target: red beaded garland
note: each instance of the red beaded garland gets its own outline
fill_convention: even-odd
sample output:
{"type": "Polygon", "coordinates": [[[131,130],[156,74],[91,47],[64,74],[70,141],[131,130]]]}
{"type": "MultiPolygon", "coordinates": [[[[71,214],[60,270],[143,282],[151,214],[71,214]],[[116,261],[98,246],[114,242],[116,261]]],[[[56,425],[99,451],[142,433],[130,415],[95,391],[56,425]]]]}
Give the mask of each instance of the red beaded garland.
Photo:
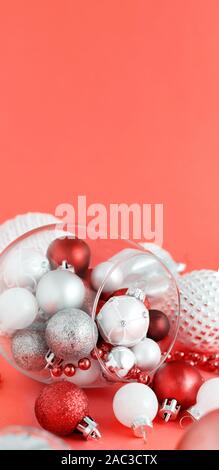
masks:
{"type": "Polygon", "coordinates": [[[57,378],[61,376],[63,371],[62,367],[60,366],[56,366],[58,367],[53,367],[51,370],[51,375],[55,378],[57,378]]]}
{"type": "Polygon", "coordinates": [[[89,358],[83,358],[79,360],[78,363],[78,367],[82,370],[88,370],[90,368],[91,364],[91,362],[89,358]]]}
{"type": "Polygon", "coordinates": [[[74,365],[72,364],[66,364],[64,368],[64,373],[67,377],[71,377],[75,375],[76,369],[74,365]]]}

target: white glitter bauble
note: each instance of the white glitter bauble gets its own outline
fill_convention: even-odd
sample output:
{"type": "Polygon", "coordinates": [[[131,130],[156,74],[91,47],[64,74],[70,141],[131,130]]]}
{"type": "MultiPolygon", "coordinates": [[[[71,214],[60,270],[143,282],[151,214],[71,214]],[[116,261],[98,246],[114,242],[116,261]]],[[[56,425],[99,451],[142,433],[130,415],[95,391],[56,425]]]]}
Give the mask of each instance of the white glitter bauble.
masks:
{"type": "Polygon", "coordinates": [[[35,291],[38,282],[43,275],[50,270],[50,265],[48,260],[46,256],[36,249],[32,249],[28,247],[23,247],[17,246],[9,252],[5,258],[3,265],[3,279],[5,284],[7,288],[14,287],[24,287],[28,288],[33,291],[35,291]]]}
{"type": "Polygon", "coordinates": [[[116,374],[120,377],[125,377],[135,364],[135,356],[132,351],[128,348],[124,346],[119,346],[112,348],[112,349],[108,355],[106,362],[106,366],[112,368],[116,374]]]}
{"type": "Polygon", "coordinates": [[[52,316],[47,325],[45,335],[48,346],[57,357],[65,360],[74,361],[86,357],[96,345],[98,334],[96,325],[89,315],[81,310],[74,308],[69,308],[61,311],[52,316]]]}
{"type": "Polygon", "coordinates": [[[104,340],[116,346],[125,346],[129,347],[133,346],[146,336],[149,324],[149,314],[148,310],[142,302],[134,297],[126,295],[113,297],[106,302],[97,316],[97,322],[100,333],[104,340]]]}
{"type": "Polygon", "coordinates": [[[159,345],[153,340],[149,338],[144,338],[144,339],[132,348],[132,352],[134,353],[136,365],[143,370],[151,371],[152,370],[159,364],[161,357],[161,351],[159,345]]]}
{"type": "Polygon", "coordinates": [[[85,292],[85,288],[83,282],[77,275],[66,269],[59,269],[52,271],[50,271],[43,276],[40,280],[38,284],[36,292],[36,296],[38,303],[40,307],[47,315],[51,315],[65,308],[74,307],[79,308],[83,304],[85,292]]]}
{"type": "Polygon", "coordinates": [[[5,290],[0,296],[0,331],[9,333],[14,330],[26,328],[32,324],[36,317],[38,312],[38,305],[36,300],[32,293],[28,290],[24,288],[15,287],[10,289],[5,290]]]}
{"type": "Polygon", "coordinates": [[[105,279],[106,279],[103,289],[103,292],[110,292],[114,291],[118,289],[122,286],[123,278],[123,274],[120,268],[121,267],[116,267],[112,270],[111,274],[110,272],[114,265],[115,264],[108,261],[99,264],[92,270],[91,279],[92,286],[93,286],[95,290],[98,290],[102,284],[105,279]]]}
{"type": "Polygon", "coordinates": [[[100,379],[101,373],[101,369],[100,365],[98,361],[91,358],[89,358],[91,362],[91,364],[90,368],[86,370],[82,370],[79,368],[76,369],[76,372],[74,376],[70,378],[68,378],[68,381],[70,381],[76,385],[80,387],[87,387],[91,386],[100,379]]]}

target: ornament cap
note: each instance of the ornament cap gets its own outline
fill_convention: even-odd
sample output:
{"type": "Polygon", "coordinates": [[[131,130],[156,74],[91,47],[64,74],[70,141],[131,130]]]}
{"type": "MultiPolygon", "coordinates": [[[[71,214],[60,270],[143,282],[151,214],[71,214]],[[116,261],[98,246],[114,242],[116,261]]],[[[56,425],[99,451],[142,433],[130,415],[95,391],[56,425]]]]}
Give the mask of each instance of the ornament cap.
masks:
{"type": "Polygon", "coordinates": [[[180,405],[178,404],[177,400],[173,399],[165,399],[160,408],[159,412],[159,416],[166,422],[167,422],[170,420],[175,420],[178,414],[180,409],[180,405]]]}
{"type": "Polygon", "coordinates": [[[153,426],[152,421],[146,416],[139,416],[133,421],[132,428],[134,435],[137,437],[143,438],[144,442],[145,443],[147,439],[148,430],[152,428],[153,426]]]}
{"type": "Polygon", "coordinates": [[[187,414],[191,417],[193,418],[193,420],[197,421],[201,418],[202,414],[200,410],[197,406],[193,406],[191,407],[187,410],[187,414]]]}
{"type": "Polygon", "coordinates": [[[54,366],[59,367],[63,362],[63,360],[61,359],[57,359],[57,358],[54,353],[50,350],[49,349],[45,356],[45,357],[46,362],[45,369],[52,369],[54,366]]]}
{"type": "Polygon", "coordinates": [[[91,438],[92,439],[97,439],[101,438],[101,434],[98,428],[98,424],[90,417],[89,416],[85,416],[82,421],[78,424],[77,429],[80,433],[81,432],[84,438],[87,439],[91,438]]]}
{"type": "Polygon", "coordinates": [[[126,295],[133,297],[134,297],[142,302],[144,302],[146,297],[146,295],[142,289],[138,287],[131,287],[127,290],[126,295]]]}

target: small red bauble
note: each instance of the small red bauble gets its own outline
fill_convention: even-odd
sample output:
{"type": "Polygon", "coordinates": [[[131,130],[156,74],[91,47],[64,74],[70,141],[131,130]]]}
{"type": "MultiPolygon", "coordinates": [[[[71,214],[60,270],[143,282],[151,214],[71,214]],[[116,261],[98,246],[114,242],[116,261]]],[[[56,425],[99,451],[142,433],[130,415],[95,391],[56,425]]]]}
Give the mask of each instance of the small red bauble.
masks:
{"type": "Polygon", "coordinates": [[[51,373],[52,377],[57,378],[61,376],[63,371],[61,366],[56,366],[51,369],[51,373]]]}
{"type": "Polygon", "coordinates": [[[71,434],[82,420],[89,414],[88,409],[88,400],[86,394],[74,384],[70,382],[61,381],[45,386],[37,399],[35,405],[35,412],[37,420],[42,427],[48,431],[60,435],[67,435],[71,434]]]}
{"type": "Polygon", "coordinates": [[[147,336],[155,341],[159,341],[163,339],[167,336],[168,333],[170,328],[170,324],[168,319],[166,315],[162,312],[158,310],[149,310],[149,315],[150,319],[149,328],[147,334],[147,336]]]}
{"type": "Polygon", "coordinates": [[[202,384],[202,378],[198,370],[194,367],[186,363],[179,361],[175,361],[163,364],[160,368],[156,373],[154,377],[153,384],[153,389],[160,403],[167,399],[171,400],[175,399],[181,407],[182,409],[186,409],[193,405],[196,401],[196,396],[199,389],[202,384]]]}
{"type": "Polygon", "coordinates": [[[75,375],[76,369],[73,364],[66,364],[64,368],[64,373],[67,377],[71,377],[75,375]]]}
{"type": "Polygon", "coordinates": [[[82,370],[88,370],[90,368],[91,364],[91,362],[89,358],[83,358],[79,360],[78,363],[78,367],[82,370]]]}
{"type": "Polygon", "coordinates": [[[73,266],[75,273],[80,275],[84,274],[87,269],[89,265],[90,259],[90,249],[88,245],[84,241],[77,238],[65,237],[66,238],[55,239],[49,246],[47,252],[47,256],[53,269],[62,265],[63,262],[66,261],[68,265],[73,266]]]}
{"type": "Polygon", "coordinates": [[[129,372],[127,375],[128,380],[129,379],[133,379],[134,380],[138,379],[139,376],[141,372],[141,369],[136,366],[133,366],[133,367],[129,372]]]}

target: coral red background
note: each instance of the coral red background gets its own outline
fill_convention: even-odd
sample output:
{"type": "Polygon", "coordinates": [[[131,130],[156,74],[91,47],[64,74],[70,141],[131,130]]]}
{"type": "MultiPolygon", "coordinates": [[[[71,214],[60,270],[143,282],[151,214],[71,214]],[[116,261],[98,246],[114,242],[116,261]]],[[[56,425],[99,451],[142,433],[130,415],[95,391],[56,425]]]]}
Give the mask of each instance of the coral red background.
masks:
{"type": "MultiPolygon", "coordinates": [[[[189,268],[204,267],[218,268],[218,250],[219,228],[218,220],[219,86],[219,32],[218,28],[219,10],[218,0],[151,1],[143,0],[83,0],[44,0],[32,1],[0,0],[0,137],[1,173],[0,196],[1,206],[0,223],[16,214],[32,210],[54,212],[56,205],[62,202],[74,203],[78,194],[86,194],[89,202],[164,203],[164,244],[178,259],[187,261],[189,268]]],[[[15,372],[3,364],[4,385],[0,393],[0,426],[9,423],[34,423],[33,402],[39,386],[15,372]]],[[[138,440],[130,438],[127,430],[116,424],[111,411],[112,391],[90,391],[93,413],[101,423],[104,437],[98,444],[77,442],[76,447],[142,447],[138,440]]],[[[158,424],[148,446],[173,448],[179,435],[177,425],[171,423],[167,428],[158,424]]]]}

